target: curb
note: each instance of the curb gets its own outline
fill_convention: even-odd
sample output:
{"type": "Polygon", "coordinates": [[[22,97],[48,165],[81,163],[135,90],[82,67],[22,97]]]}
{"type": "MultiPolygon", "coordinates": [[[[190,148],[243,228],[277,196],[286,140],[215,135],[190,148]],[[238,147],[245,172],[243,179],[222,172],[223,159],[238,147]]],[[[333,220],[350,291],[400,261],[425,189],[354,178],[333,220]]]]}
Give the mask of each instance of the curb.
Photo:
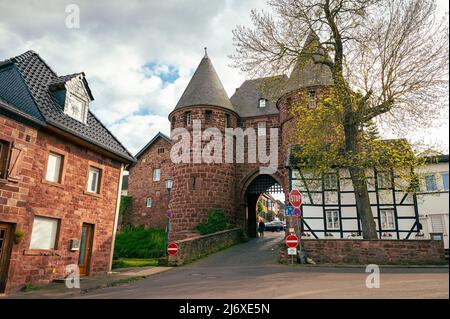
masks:
{"type": "MultiPolygon", "coordinates": [[[[363,265],[341,264],[342,265],[334,264],[292,264],[282,264],[288,266],[292,266],[308,268],[363,268],[365,269],[367,265],[363,265]]],[[[382,265],[377,265],[381,268],[397,268],[401,269],[408,268],[422,269],[426,268],[433,269],[449,269],[449,265],[448,264],[444,265],[395,265],[385,264],[387,265],[380,264],[382,265]]]]}

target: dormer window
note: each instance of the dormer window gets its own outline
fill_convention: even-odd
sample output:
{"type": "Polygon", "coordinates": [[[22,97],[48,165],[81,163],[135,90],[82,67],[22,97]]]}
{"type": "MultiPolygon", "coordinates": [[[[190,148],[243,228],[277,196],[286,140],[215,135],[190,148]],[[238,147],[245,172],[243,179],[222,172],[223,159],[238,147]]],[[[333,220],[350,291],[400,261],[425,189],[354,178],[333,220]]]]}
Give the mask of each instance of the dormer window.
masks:
{"type": "Polygon", "coordinates": [[[78,121],[84,123],[86,123],[89,106],[90,101],[94,100],[83,73],[75,74],[57,77],[50,82],[49,88],[58,104],[61,106],[65,114],[78,121]]]}
{"type": "Polygon", "coordinates": [[[263,98],[260,98],[259,101],[259,108],[265,108],[266,106],[266,104],[267,100],[263,98]]]}
{"type": "Polygon", "coordinates": [[[68,104],[66,110],[66,114],[79,121],[84,123],[85,121],[86,109],[86,102],[81,99],[78,97],[70,93],[70,97],[68,99],[68,104]]]}

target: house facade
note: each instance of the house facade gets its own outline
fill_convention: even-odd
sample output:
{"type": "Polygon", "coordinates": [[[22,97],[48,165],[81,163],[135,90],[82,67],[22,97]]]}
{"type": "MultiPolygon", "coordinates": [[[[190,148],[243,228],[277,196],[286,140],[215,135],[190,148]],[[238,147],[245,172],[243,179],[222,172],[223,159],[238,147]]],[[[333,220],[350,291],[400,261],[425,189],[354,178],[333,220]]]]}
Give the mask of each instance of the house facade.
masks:
{"type": "Polygon", "coordinates": [[[55,279],[64,278],[75,269],[82,275],[92,275],[110,271],[121,188],[121,177],[125,165],[133,162],[134,158],[88,109],[93,97],[83,72],[59,77],[37,53],[28,51],[22,55],[0,62],[0,217],[0,293],[17,291],[29,283],[35,284],[48,283],[55,279]]]}
{"type": "Polygon", "coordinates": [[[431,156],[427,158],[427,164],[417,170],[421,178],[420,189],[417,195],[420,222],[422,226],[424,238],[430,238],[430,233],[442,233],[444,242],[445,249],[449,250],[449,161],[449,155],[438,155],[436,156],[431,156]]]}
{"type": "Polygon", "coordinates": [[[171,168],[172,166],[170,158],[171,139],[162,133],[158,133],[155,137],[140,150],[136,155],[137,162],[130,165],[129,170],[127,195],[131,198],[131,204],[128,208],[126,217],[124,223],[129,225],[159,228],[163,229],[166,224],[166,212],[168,208],[168,204],[167,191],[165,187],[165,179],[172,174],[171,168]]]}

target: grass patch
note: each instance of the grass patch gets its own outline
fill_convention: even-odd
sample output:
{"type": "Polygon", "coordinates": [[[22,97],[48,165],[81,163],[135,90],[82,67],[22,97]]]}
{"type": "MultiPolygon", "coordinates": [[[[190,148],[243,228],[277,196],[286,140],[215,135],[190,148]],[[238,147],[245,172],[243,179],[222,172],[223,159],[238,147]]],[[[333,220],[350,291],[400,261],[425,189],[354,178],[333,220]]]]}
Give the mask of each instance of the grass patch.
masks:
{"type": "Polygon", "coordinates": [[[158,266],[158,259],[156,258],[143,259],[131,258],[121,258],[119,259],[114,261],[113,264],[113,269],[126,268],[137,267],[141,267],[158,266]]]}
{"type": "Polygon", "coordinates": [[[34,291],[38,290],[42,288],[42,286],[37,286],[30,282],[28,282],[22,289],[23,292],[27,292],[34,291]]]}
{"type": "Polygon", "coordinates": [[[129,258],[136,258],[140,259],[157,258],[163,256],[165,249],[165,231],[161,229],[138,227],[126,227],[117,235],[116,240],[114,254],[114,259],[129,258]]]}

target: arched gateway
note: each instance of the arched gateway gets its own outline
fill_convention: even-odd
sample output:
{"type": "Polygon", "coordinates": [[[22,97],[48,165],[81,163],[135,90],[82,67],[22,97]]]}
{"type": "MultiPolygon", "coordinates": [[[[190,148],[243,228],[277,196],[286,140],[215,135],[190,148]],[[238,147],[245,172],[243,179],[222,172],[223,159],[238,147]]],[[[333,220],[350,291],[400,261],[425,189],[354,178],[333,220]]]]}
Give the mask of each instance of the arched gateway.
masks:
{"type": "Polygon", "coordinates": [[[258,200],[262,194],[269,192],[272,193],[281,193],[286,194],[286,192],[283,188],[282,184],[277,177],[270,175],[262,174],[252,178],[248,184],[244,186],[245,188],[242,194],[245,205],[244,212],[242,212],[245,217],[245,223],[243,229],[246,230],[249,237],[256,237],[257,233],[257,212],[256,208],[258,200]]]}

